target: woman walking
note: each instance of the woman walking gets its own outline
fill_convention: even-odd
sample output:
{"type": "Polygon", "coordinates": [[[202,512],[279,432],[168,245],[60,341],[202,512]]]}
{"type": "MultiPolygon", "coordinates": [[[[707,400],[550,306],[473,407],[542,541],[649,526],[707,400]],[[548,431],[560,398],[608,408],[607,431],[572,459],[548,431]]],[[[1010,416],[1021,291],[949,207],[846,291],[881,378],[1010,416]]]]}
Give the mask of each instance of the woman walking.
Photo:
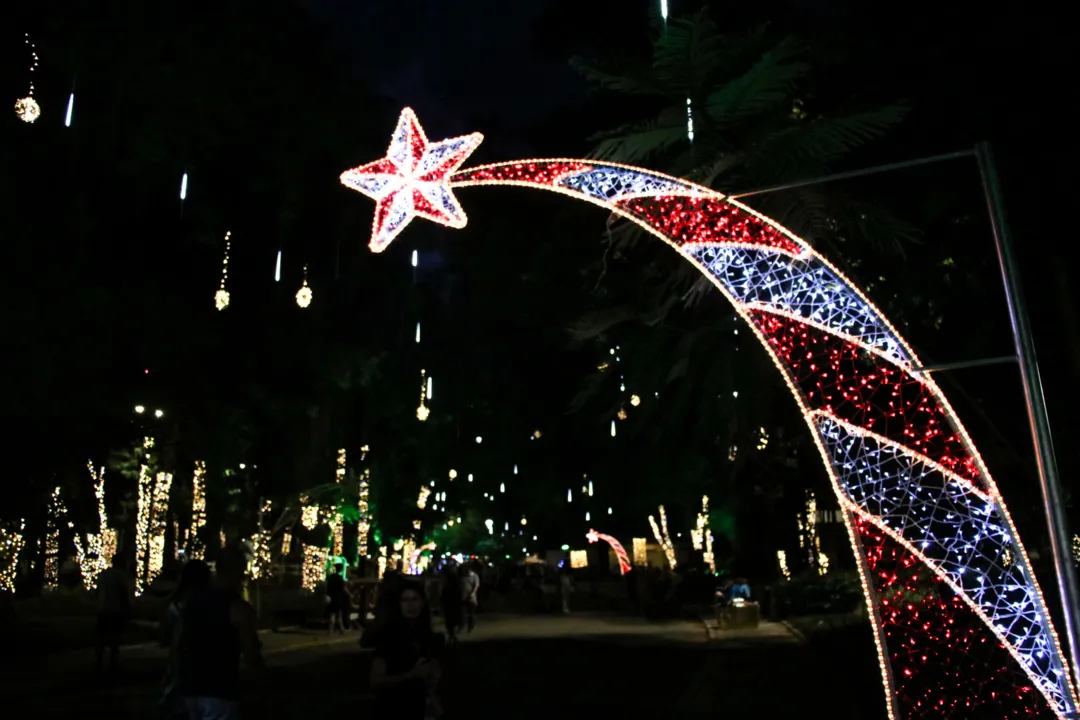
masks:
{"type": "Polygon", "coordinates": [[[424,720],[429,717],[438,717],[442,712],[436,693],[436,688],[441,672],[440,661],[442,638],[433,632],[431,625],[431,615],[422,587],[409,581],[399,583],[397,599],[387,623],[378,633],[371,670],[370,682],[376,696],[373,716],[374,720],[424,720]]]}
{"type": "Polygon", "coordinates": [[[462,580],[456,565],[450,564],[444,572],[443,583],[440,595],[440,601],[448,643],[457,643],[457,634],[463,622],[463,606],[464,602],[462,580]]]}
{"type": "Polygon", "coordinates": [[[161,623],[161,645],[170,649],[165,673],[162,682],[159,706],[162,716],[167,719],[187,717],[187,712],[179,686],[179,642],[181,635],[183,610],[189,598],[209,584],[211,573],[208,565],[201,560],[190,560],[184,565],[179,582],[167,606],[166,614],[161,623]]]}

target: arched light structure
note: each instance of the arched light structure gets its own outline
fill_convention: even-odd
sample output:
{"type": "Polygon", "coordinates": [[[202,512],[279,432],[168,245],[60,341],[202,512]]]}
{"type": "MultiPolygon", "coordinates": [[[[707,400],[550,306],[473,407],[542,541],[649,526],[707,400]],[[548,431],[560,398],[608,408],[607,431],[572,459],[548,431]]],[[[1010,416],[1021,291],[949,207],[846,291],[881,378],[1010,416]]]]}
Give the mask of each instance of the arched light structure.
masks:
{"type": "Polygon", "coordinates": [[[370,248],[382,252],[413,217],[420,216],[457,228],[467,221],[452,189],[475,186],[515,186],[552,191],[594,204],[635,223],[669,245],[708,277],[748,324],[782,374],[812,434],[840,504],[863,582],[891,718],[1063,718],[1077,710],[1076,693],[1030,562],[995,483],[955,412],[902,336],[857,287],[802,239],[746,206],[709,188],[640,168],[582,159],[550,159],[507,162],[457,170],[482,139],[479,133],[430,144],[410,109],[403,110],[385,158],[342,173],[342,183],[378,200],[370,248]]]}

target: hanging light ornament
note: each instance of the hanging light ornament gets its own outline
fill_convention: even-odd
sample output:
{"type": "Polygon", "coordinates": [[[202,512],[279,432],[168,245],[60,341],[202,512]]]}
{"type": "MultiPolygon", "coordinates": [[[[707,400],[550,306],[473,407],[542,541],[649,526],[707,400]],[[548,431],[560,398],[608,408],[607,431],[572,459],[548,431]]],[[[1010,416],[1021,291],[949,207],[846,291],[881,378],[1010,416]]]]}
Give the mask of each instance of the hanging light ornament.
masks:
{"type": "Polygon", "coordinates": [[[307,264],[304,268],[303,284],[296,294],[296,302],[299,307],[306,308],[310,305],[313,295],[312,291],[308,284],[307,277],[307,264]]]}
{"type": "MultiPolygon", "coordinates": [[[[422,378],[421,382],[420,403],[417,409],[416,414],[418,420],[422,422],[427,420],[430,414],[429,408],[425,404],[427,393],[426,370],[421,369],[421,374],[422,378]]],[[[452,475],[450,479],[454,479],[452,475]]]]}
{"type": "MultiPolygon", "coordinates": [[[[15,104],[15,112],[19,119],[27,123],[33,123],[41,116],[41,109],[34,96],[34,88],[33,77],[31,74],[31,79],[29,85],[29,91],[27,96],[18,100],[15,104]]],[[[34,45],[29,39],[28,32],[25,36],[25,42],[30,51],[31,61],[30,72],[32,73],[38,68],[38,58],[34,45]]]]}
{"type": "Polygon", "coordinates": [[[226,288],[229,256],[231,240],[231,231],[227,231],[225,237],[225,249],[223,259],[221,280],[219,289],[215,294],[214,300],[216,308],[220,311],[228,307],[230,300],[230,295],[226,288]]]}

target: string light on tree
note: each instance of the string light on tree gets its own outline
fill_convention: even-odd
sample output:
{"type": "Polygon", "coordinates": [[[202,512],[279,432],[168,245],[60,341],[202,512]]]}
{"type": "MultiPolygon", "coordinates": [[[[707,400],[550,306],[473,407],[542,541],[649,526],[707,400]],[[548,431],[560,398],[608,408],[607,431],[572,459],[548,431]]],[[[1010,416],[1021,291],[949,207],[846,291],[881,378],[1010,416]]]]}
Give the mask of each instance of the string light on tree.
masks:
{"type": "Polygon", "coordinates": [[[31,77],[29,84],[29,91],[27,96],[16,101],[15,106],[15,113],[23,122],[33,123],[41,116],[41,109],[34,96],[34,74],[37,69],[39,60],[34,43],[30,41],[29,34],[25,34],[25,43],[29,51],[31,63],[29,70],[31,77]]]}
{"type": "Polygon", "coordinates": [[[204,556],[204,544],[201,539],[201,531],[206,523],[206,513],[205,482],[206,466],[204,461],[195,461],[192,485],[192,500],[191,529],[189,535],[190,546],[189,550],[191,558],[200,559],[204,556]]]}
{"type": "Polygon", "coordinates": [[[779,566],[782,574],[785,580],[791,580],[791,573],[787,563],[786,551],[782,550],[777,550],[777,557],[779,566]]]}
{"type": "Polygon", "coordinates": [[[311,303],[313,296],[312,291],[308,284],[307,273],[307,266],[305,263],[303,271],[303,277],[302,286],[297,292],[295,297],[297,305],[301,308],[307,308],[311,303]]]}
{"type": "Polygon", "coordinates": [[[301,570],[301,583],[304,590],[314,591],[323,580],[327,555],[326,549],[319,546],[305,544],[303,560],[301,570]]]}
{"type": "MultiPolygon", "coordinates": [[[[357,538],[360,557],[367,558],[370,528],[369,495],[371,472],[370,468],[364,468],[360,473],[358,508],[357,538]]],[[[366,454],[368,448],[365,444],[362,450],[366,454]]]]}
{"type": "Polygon", "coordinates": [[[270,500],[263,499],[258,515],[259,524],[257,530],[251,541],[252,555],[249,567],[249,573],[252,579],[258,580],[268,576],[270,572],[271,564],[270,544],[272,532],[264,527],[265,517],[271,513],[272,504],[270,500]]]}
{"type": "Polygon", "coordinates": [[[669,535],[665,508],[662,504],[659,508],[661,520],[659,527],[653,515],[649,515],[649,521],[656,540],[664,552],[670,567],[674,570],[677,564],[674,547],[669,535]]]}
{"type": "MultiPolygon", "coordinates": [[[[226,288],[231,240],[231,231],[227,231],[225,235],[225,247],[222,264],[222,270],[219,290],[216,291],[214,299],[216,308],[221,311],[228,307],[230,300],[230,295],[226,288]]],[[[186,194],[186,173],[184,179],[184,191],[186,194]]]]}
{"type": "Polygon", "coordinates": [[[7,593],[13,593],[15,589],[15,582],[17,574],[19,556],[25,544],[24,535],[25,521],[20,521],[17,526],[5,524],[0,524],[0,592],[7,593]]]}
{"type": "MultiPolygon", "coordinates": [[[[551,159],[511,161],[473,168],[438,178],[448,188],[509,185],[547,190],[599,205],[667,243],[709,278],[751,328],[786,381],[822,455],[833,488],[842,508],[870,612],[890,717],[907,717],[931,707],[935,716],[973,717],[971,709],[989,702],[1010,706],[993,717],[1065,716],[1077,710],[1076,692],[1040,589],[1009,513],[986,467],[948,401],[904,339],[857,287],[802,239],[738,201],[703,186],[647,170],[589,160],[551,159]],[[896,567],[918,576],[918,582],[901,586],[896,567]],[[946,602],[933,585],[945,582],[954,595],[946,602]],[[993,655],[991,662],[971,656],[975,647],[993,655]],[[1007,569],[999,565],[1007,550],[1012,563],[1007,569]]],[[[379,229],[390,221],[396,234],[415,213],[388,219],[377,212],[372,244],[382,251],[393,237],[379,229]]],[[[379,185],[383,178],[359,178],[379,185]]],[[[410,110],[402,118],[416,121],[410,110]]]]}
{"type": "Polygon", "coordinates": [[[46,527],[45,554],[44,587],[48,589],[56,589],[58,581],[59,555],[59,536],[61,519],[64,513],[63,505],[60,496],[60,487],[55,487],[50,498],[46,527]]]}
{"type": "Polygon", "coordinates": [[[163,567],[165,539],[167,524],[169,496],[173,477],[171,473],[159,472],[156,477],[156,481],[153,488],[149,536],[149,545],[147,559],[147,584],[151,583],[160,574],[163,567]]]}

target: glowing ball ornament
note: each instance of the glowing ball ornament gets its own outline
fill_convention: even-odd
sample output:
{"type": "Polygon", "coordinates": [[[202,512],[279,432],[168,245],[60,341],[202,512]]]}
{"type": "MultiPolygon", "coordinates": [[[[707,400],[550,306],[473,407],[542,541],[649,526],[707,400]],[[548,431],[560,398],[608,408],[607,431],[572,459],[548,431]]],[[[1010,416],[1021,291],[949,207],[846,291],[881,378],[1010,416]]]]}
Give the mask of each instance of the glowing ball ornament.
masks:
{"type": "Polygon", "coordinates": [[[307,267],[305,264],[304,269],[304,274],[302,286],[296,294],[296,303],[301,308],[307,308],[311,303],[313,296],[312,291],[308,284],[307,277],[307,267]]]}
{"type": "MultiPolygon", "coordinates": [[[[18,118],[24,122],[29,123],[34,123],[41,115],[41,109],[34,96],[34,88],[33,75],[31,75],[31,79],[29,83],[29,91],[27,96],[16,101],[14,108],[18,118]]],[[[36,53],[35,46],[29,39],[29,34],[26,33],[24,40],[30,52],[31,64],[29,70],[30,73],[34,73],[38,66],[38,57],[36,53]]]]}
{"type": "Polygon", "coordinates": [[[27,123],[33,123],[41,116],[41,109],[38,103],[32,96],[19,99],[15,104],[15,112],[19,119],[27,123]]]}
{"type": "Polygon", "coordinates": [[[231,231],[227,231],[225,237],[225,247],[222,264],[222,271],[219,289],[215,293],[214,300],[216,309],[221,311],[227,308],[230,302],[230,295],[226,288],[226,284],[228,275],[228,269],[229,255],[231,243],[231,231]]]}

